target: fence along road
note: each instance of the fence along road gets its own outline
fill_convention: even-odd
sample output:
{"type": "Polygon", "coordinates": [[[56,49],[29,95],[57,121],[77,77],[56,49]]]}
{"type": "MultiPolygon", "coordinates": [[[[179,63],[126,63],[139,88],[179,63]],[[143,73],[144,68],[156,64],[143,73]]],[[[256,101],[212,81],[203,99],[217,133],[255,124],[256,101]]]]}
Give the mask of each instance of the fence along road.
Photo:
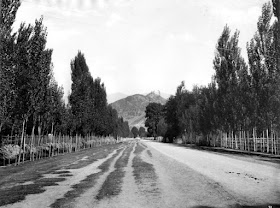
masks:
{"type": "Polygon", "coordinates": [[[84,137],[78,136],[68,136],[60,135],[56,136],[50,135],[37,136],[37,135],[32,138],[32,136],[25,135],[22,140],[20,136],[6,136],[2,138],[2,144],[0,144],[0,166],[10,165],[12,163],[15,165],[22,163],[27,160],[33,161],[44,158],[56,156],[62,154],[74,152],[84,149],[99,146],[105,144],[113,144],[126,139],[120,138],[116,139],[112,137],[99,137],[88,135],[84,137]]]}

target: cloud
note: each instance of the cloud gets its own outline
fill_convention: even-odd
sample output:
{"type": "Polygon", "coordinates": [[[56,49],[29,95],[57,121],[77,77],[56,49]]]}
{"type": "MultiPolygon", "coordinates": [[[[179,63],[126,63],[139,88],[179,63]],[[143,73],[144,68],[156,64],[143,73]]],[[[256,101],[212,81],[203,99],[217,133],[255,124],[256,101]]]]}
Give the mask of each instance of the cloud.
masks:
{"type": "Polygon", "coordinates": [[[78,13],[97,10],[101,9],[105,9],[107,5],[108,4],[106,0],[59,0],[61,1],[55,0],[50,0],[46,1],[40,0],[23,0],[23,4],[22,5],[26,6],[26,4],[31,5],[35,7],[40,7],[40,11],[56,11],[63,15],[65,14],[68,15],[74,15],[78,13]]]}
{"type": "Polygon", "coordinates": [[[112,0],[111,3],[113,3],[114,6],[118,7],[122,7],[129,6],[131,4],[132,0],[112,0]]]}
{"type": "Polygon", "coordinates": [[[167,40],[174,41],[179,41],[187,43],[192,43],[196,42],[196,38],[190,33],[189,32],[186,32],[182,33],[169,33],[167,36],[167,40]]]}
{"type": "Polygon", "coordinates": [[[112,15],[111,13],[107,22],[106,21],[106,26],[109,27],[111,27],[117,23],[123,20],[123,19],[120,15],[116,13],[112,13],[112,15]]]}
{"type": "Polygon", "coordinates": [[[220,6],[216,7],[213,7],[209,9],[210,14],[218,18],[219,19],[226,21],[229,21],[235,24],[247,24],[252,22],[256,17],[257,16],[259,16],[261,12],[261,10],[259,7],[255,6],[250,8],[246,10],[231,9],[226,7],[220,6]]]}
{"type": "Polygon", "coordinates": [[[258,17],[261,13],[261,5],[266,2],[264,1],[266,0],[249,0],[243,1],[245,0],[226,1],[222,0],[210,1],[202,1],[202,0],[197,2],[198,5],[202,8],[203,8],[203,15],[211,18],[215,18],[215,21],[219,20],[223,22],[231,22],[232,24],[241,25],[245,25],[255,21],[257,16],[258,17]]]}
{"type": "Polygon", "coordinates": [[[105,9],[108,5],[107,1],[103,0],[97,0],[97,4],[99,9],[105,9]]]}

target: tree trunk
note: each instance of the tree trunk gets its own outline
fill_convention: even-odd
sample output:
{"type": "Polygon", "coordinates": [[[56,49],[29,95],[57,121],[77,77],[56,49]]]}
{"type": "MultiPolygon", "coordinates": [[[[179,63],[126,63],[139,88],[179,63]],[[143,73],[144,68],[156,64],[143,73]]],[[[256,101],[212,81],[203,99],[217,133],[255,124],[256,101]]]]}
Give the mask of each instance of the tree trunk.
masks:
{"type": "Polygon", "coordinates": [[[11,130],[11,136],[13,136],[14,126],[14,122],[13,122],[11,130]]]}
{"type": "Polygon", "coordinates": [[[78,142],[77,144],[78,135],[76,133],[76,142],[75,153],[77,150],[77,146],[78,142]]]}
{"type": "Polygon", "coordinates": [[[53,133],[54,129],[54,122],[52,122],[52,127],[51,132],[52,136],[54,132],[53,133]]]}
{"type": "MultiPolygon", "coordinates": [[[[23,163],[24,161],[25,147],[24,148],[25,145],[23,143],[24,135],[24,131],[26,119],[23,120],[22,129],[22,133],[20,145],[20,149],[23,145],[23,163]]],[[[20,163],[21,154],[19,154],[18,158],[19,156],[18,161],[18,166],[20,163]]]]}
{"type": "MultiPolygon", "coordinates": [[[[38,141],[38,146],[40,146],[41,140],[41,131],[42,127],[41,129],[42,124],[41,120],[41,116],[39,116],[39,120],[38,133],[38,138],[39,136],[38,141]]],[[[40,152],[38,153],[37,154],[37,159],[39,159],[39,155],[40,153],[40,158],[42,153],[42,148],[40,148],[40,152]]]]}
{"type": "Polygon", "coordinates": [[[34,142],[35,130],[35,122],[33,123],[32,132],[31,140],[30,151],[31,155],[30,156],[30,162],[31,160],[34,161],[34,155],[33,146],[34,142]]]}
{"type": "Polygon", "coordinates": [[[63,155],[65,151],[65,140],[64,135],[62,136],[63,140],[63,155]]]}
{"type": "Polygon", "coordinates": [[[268,128],[267,131],[267,153],[269,153],[269,137],[268,128]]]}
{"type": "Polygon", "coordinates": [[[2,129],[3,124],[1,121],[0,126],[0,134],[2,129]]]}

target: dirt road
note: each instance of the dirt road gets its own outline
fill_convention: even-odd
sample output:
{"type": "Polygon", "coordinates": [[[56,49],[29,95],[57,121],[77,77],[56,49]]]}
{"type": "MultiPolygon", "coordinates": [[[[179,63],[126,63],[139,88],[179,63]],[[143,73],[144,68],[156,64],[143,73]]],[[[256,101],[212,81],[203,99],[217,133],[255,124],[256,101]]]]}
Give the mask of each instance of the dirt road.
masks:
{"type": "Polygon", "coordinates": [[[256,157],[229,155],[191,149],[170,144],[159,143],[145,140],[132,140],[118,145],[110,145],[100,148],[86,150],[80,153],[67,155],[33,164],[29,163],[19,167],[10,167],[0,169],[0,204],[4,207],[116,207],[142,207],[240,207],[251,205],[249,207],[280,207],[280,169],[279,164],[256,157]]]}

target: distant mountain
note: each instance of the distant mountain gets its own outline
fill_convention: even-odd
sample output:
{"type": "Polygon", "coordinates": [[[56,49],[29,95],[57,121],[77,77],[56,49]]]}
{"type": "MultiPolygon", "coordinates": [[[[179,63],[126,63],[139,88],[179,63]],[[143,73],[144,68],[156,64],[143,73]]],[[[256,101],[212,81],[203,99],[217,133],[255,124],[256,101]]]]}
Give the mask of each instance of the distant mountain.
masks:
{"type": "Polygon", "coordinates": [[[150,102],[154,102],[164,104],[166,103],[166,99],[162,98],[160,95],[156,94],[152,92],[146,95],[136,94],[117,101],[111,104],[112,107],[117,110],[119,116],[124,118],[125,121],[128,121],[130,127],[136,126],[138,129],[141,125],[142,126],[144,127],[145,119],[145,111],[146,107],[150,102]]]}
{"type": "Polygon", "coordinates": [[[122,93],[114,93],[107,95],[107,100],[108,104],[112,103],[116,101],[124,98],[128,96],[127,95],[122,93]]]}
{"type": "MultiPolygon", "coordinates": [[[[167,100],[168,100],[171,95],[171,94],[166,93],[162,92],[157,92],[155,93],[161,96],[161,97],[167,100]]],[[[147,95],[150,93],[147,93],[143,95],[147,95]]]]}

